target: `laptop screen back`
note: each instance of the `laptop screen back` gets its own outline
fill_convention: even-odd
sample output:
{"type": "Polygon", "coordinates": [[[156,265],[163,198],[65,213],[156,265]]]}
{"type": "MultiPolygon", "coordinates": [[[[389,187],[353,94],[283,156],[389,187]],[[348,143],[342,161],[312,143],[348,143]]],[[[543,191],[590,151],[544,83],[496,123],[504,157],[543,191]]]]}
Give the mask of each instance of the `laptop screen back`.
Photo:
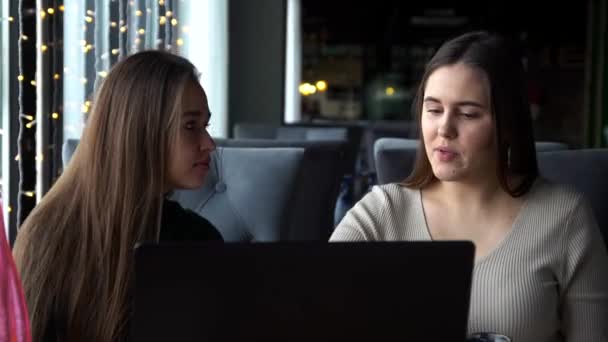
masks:
{"type": "Polygon", "coordinates": [[[376,243],[287,243],[168,245],[141,245],[136,250],[136,274],[132,336],[137,341],[282,341],[456,341],[465,339],[474,253],[474,246],[469,242],[384,242],[376,243]]]}

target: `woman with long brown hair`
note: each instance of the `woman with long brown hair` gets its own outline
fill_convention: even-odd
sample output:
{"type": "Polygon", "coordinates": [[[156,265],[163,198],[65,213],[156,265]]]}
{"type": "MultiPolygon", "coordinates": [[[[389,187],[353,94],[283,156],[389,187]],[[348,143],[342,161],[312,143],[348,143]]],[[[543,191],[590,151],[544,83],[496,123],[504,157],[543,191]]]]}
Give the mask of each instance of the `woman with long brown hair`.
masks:
{"type": "Polygon", "coordinates": [[[14,247],[14,256],[21,275],[31,319],[33,340],[38,341],[113,341],[126,339],[130,310],[130,286],[133,270],[133,248],[137,242],[167,240],[222,240],[221,236],[208,221],[166,199],[172,189],[200,187],[209,168],[210,155],[216,146],[207,131],[210,114],[205,93],[200,85],[195,67],[184,58],[160,51],[146,51],[129,56],[114,66],[102,84],[96,96],[93,109],[75,153],[63,173],[22,225],[14,247]]]}
{"type": "Polygon", "coordinates": [[[450,240],[470,240],[476,247],[468,331],[472,341],[558,342],[608,341],[608,255],[589,205],[580,193],[568,187],[549,183],[538,176],[531,118],[525,92],[523,67],[517,53],[503,37],[483,32],[472,32],[444,43],[428,63],[418,91],[415,107],[421,134],[416,164],[411,175],[402,183],[377,186],[349,211],[332,235],[331,241],[450,240]]]}

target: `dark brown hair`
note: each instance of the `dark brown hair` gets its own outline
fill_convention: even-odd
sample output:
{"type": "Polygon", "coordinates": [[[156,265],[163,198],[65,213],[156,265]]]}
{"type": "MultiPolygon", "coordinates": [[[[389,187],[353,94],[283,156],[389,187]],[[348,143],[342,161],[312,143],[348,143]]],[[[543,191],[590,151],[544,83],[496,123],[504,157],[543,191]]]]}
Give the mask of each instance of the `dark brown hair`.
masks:
{"type": "MultiPolygon", "coordinates": [[[[503,37],[485,32],[470,32],[445,42],[437,51],[428,63],[417,91],[413,109],[420,128],[424,94],[428,78],[438,68],[461,63],[485,72],[489,81],[491,109],[495,126],[495,137],[498,160],[496,173],[502,188],[512,196],[516,197],[525,194],[531,187],[538,174],[531,117],[527,97],[523,66],[514,45],[503,37]],[[509,184],[509,176],[520,176],[522,181],[515,185],[509,184]]],[[[429,161],[425,152],[424,139],[420,133],[420,142],[414,169],[408,178],[401,183],[405,186],[420,189],[436,181],[429,161]]]]}

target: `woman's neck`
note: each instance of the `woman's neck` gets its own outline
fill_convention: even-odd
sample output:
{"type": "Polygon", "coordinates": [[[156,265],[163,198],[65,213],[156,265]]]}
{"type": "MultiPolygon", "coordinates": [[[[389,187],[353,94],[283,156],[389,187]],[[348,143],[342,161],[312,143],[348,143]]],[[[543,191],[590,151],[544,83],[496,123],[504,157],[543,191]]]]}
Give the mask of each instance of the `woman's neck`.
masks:
{"type": "Polygon", "coordinates": [[[471,211],[484,210],[497,204],[509,197],[509,194],[505,192],[497,178],[493,177],[487,177],[489,178],[472,181],[437,181],[427,189],[427,193],[440,202],[447,206],[459,208],[468,208],[464,211],[471,211]]]}

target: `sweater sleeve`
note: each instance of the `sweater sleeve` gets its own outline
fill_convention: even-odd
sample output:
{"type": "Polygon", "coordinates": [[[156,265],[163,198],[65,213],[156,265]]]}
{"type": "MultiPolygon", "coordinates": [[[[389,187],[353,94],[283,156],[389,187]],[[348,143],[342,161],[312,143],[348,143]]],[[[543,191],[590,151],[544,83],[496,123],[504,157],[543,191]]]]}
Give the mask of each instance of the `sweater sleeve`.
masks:
{"type": "Polygon", "coordinates": [[[563,333],[567,342],[593,342],[608,341],[608,255],[605,244],[599,230],[590,207],[584,199],[580,198],[576,204],[567,224],[562,245],[564,249],[564,256],[562,268],[561,293],[561,316],[563,333]]]}
{"type": "Polygon", "coordinates": [[[374,186],[370,192],[366,195],[348,211],[342,220],[335,229],[330,238],[330,242],[347,241],[375,241],[379,240],[378,231],[379,222],[383,214],[386,210],[387,196],[384,190],[378,186],[374,186]]]}

